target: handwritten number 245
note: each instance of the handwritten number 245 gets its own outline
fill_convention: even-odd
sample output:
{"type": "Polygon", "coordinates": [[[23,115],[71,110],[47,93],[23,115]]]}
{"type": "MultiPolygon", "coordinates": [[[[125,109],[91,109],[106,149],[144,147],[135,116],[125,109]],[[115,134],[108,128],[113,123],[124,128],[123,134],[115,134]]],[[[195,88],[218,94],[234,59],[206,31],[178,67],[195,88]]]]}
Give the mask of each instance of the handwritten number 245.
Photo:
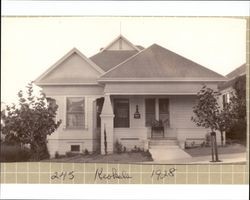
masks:
{"type": "Polygon", "coordinates": [[[67,176],[69,180],[70,178],[70,180],[74,179],[74,171],[66,172],[68,171],[64,171],[62,172],[54,172],[54,173],[51,177],[52,180],[56,179],[60,179],[65,180],[67,176]]]}

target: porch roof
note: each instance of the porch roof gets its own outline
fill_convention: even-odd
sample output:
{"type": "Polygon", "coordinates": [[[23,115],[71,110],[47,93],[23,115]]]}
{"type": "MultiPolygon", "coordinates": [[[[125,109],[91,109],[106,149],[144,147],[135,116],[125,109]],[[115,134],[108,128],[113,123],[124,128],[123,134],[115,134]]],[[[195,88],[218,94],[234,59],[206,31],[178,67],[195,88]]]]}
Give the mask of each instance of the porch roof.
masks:
{"type": "Polygon", "coordinates": [[[162,47],[156,44],[154,44],[149,47],[132,56],[123,62],[119,64],[113,68],[109,70],[101,76],[100,81],[112,80],[116,79],[117,80],[134,80],[132,79],[141,80],[153,79],[176,80],[199,80],[203,81],[205,80],[220,81],[224,81],[227,79],[225,77],[186,58],[162,47]]]}

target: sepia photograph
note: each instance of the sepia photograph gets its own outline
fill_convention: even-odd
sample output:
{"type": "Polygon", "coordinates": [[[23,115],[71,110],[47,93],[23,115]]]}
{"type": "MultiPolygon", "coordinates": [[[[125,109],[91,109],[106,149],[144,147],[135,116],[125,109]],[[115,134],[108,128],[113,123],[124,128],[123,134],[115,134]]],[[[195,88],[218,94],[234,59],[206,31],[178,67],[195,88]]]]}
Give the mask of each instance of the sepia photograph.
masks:
{"type": "MultiPolygon", "coordinates": [[[[247,161],[247,134],[246,83],[248,66],[246,56],[247,19],[243,18],[221,17],[16,17],[2,17],[2,44],[1,107],[1,164],[21,163],[30,169],[37,164],[52,167],[67,163],[80,166],[87,163],[94,180],[131,179],[130,165],[150,166],[150,176],[160,180],[173,176],[179,171],[176,165],[205,166],[229,164],[245,165],[247,161]],[[96,164],[114,164],[118,166],[125,164],[127,171],[114,167],[104,172],[105,167],[96,167],[96,164]],[[171,166],[161,171],[153,170],[153,165],[171,166]]],[[[47,175],[50,182],[56,179],[73,179],[77,176],[73,171],[49,171],[47,175]]]]}

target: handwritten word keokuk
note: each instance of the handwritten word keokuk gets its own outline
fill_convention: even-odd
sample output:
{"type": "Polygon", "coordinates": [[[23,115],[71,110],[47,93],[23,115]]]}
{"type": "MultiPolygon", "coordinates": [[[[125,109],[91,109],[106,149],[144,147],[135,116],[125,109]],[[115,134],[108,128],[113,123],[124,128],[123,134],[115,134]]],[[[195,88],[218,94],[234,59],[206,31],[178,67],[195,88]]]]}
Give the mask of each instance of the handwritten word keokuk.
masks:
{"type": "Polygon", "coordinates": [[[118,179],[130,179],[132,178],[128,173],[124,171],[118,174],[117,169],[113,168],[112,169],[110,173],[105,173],[103,170],[103,168],[99,168],[95,170],[97,171],[96,172],[95,175],[94,180],[98,179],[102,180],[105,179],[103,180],[118,179]]]}
{"type": "Polygon", "coordinates": [[[62,172],[54,172],[52,176],[51,175],[51,180],[62,179],[60,180],[65,180],[66,178],[70,180],[73,180],[75,176],[74,175],[74,171],[68,171],[70,172],[64,171],[62,172]]]}

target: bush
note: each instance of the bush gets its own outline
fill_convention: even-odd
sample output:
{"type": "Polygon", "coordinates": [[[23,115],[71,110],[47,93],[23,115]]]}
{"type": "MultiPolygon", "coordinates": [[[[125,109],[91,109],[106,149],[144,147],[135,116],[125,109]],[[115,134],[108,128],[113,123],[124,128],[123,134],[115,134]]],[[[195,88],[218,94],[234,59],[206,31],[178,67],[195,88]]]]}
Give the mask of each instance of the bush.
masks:
{"type": "Polygon", "coordinates": [[[1,144],[0,158],[0,162],[25,162],[30,160],[31,156],[31,154],[30,149],[29,149],[25,147],[16,146],[12,145],[1,144]]]}
{"type": "Polygon", "coordinates": [[[89,155],[89,153],[88,149],[85,149],[84,151],[84,155],[89,155]]]}
{"type": "Polygon", "coordinates": [[[143,151],[142,154],[146,157],[152,160],[153,160],[152,157],[151,152],[150,154],[149,150],[145,150],[147,151],[143,151]]]}
{"type": "Polygon", "coordinates": [[[132,148],[131,152],[144,152],[144,150],[139,147],[138,147],[135,145],[133,149],[132,148]]]}
{"type": "Polygon", "coordinates": [[[117,140],[115,143],[114,148],[115,146],[115,152],[118,153],[118,154],[123,152],[123,145],[117,140]]]}
{"type": "Polygon", "coordinates": [[[205,136],[205,146],[207,146],[207,147],[211,146],[211,137],[210,133],[207,133],[205,136]]]}
{"type": "Polygon", "coordinates": [[[60,156],[57,150],[55,153],[55,157],[57,160],[60,156]]]}
{"type": "Polygon", "coordinates": [[[66,153],[66,157],[73,157],[77,155],[79,155],[79,153],[69,151],[67,152],[66,153]]]}

